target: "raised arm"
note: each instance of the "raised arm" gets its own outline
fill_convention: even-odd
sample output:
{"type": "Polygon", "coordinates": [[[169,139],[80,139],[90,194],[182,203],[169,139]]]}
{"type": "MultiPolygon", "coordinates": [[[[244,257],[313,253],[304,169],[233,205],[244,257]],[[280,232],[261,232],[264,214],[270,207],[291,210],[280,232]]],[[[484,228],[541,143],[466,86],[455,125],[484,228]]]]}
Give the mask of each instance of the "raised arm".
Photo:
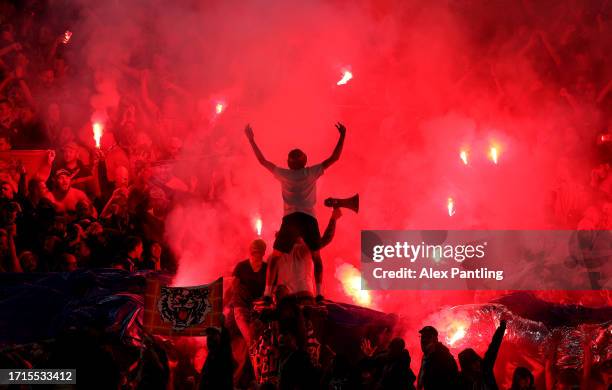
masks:
{"type": "Polygon", "coordinates": [[[321,238],[321,246],[320,244],[321,249],[328,245],[332,240],[335,234],[336,226],[336,222],[342,215],[342,211],[338,208],[334,208],[331,217],[325,230],[321,238]]]}
{"type": "Polygon", "coordinates": [[[36,172],[35,177],[38,180],[45,182],[49,180],[53,166],[56,154],[54,150],[48,150],[47,155],[40,167],[38,171],[36,172]]]}
{"type": "Polygon", "coordinates": [[[98,186],[100,190],[101,194],[104,200],[113,190],[112,183],[108,180],[108,172],[106,163],[105,158],[102,152],[98,148],[94,165],[97,174],[98,186]]]}
{"type": "Polygon", "coordinates": [[[265,159],[261,151],[255,142],[254,137],[254,133],[249,123],[245,128],[245,133],[249,141],[259,163],[267,169],[272,172],[276,167],[273,163],[265,159]]]}
{"type": "Polygon", "coordinates": [[[322,164],[324,169],[326,169],[334,163],[339,159],[341,154],[344,142],[346,131],[346,127],[341,123],[339,122],[335,125],[338,130],[340,134],[340,136],[331,156],[328,159],[324,160],[322,164]]]}
{"type": "Polygon", "coordinates": [[[497,356],[499,350],[506,330],[507,325],[507,321],[503,318],[500,322],[500,326],[496,330],[492,338],[492,340],[484,356],[484,360],[483,364],[487,366],[488,369],[492,370],[494,366],[497,356]]]}

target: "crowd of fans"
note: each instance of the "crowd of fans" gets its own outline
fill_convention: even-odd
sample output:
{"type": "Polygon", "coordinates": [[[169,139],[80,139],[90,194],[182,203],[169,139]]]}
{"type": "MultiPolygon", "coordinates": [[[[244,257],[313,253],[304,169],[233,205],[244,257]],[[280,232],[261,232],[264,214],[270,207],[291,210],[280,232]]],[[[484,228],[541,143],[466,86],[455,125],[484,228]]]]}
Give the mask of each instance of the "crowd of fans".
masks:
{"type": "MultiPolygon", "coordinates": [[[[361,357],[355,365],[348,362],[354,359],[339,351],[324,359],[308,347],[308,339],[300,312],[295,303],[285,299],[279,303],[277,311],[278,341],[272,372],[264,378],[258,377],[259,389],[318,389],[341,390],[345,389],[398,390],[422,389],[427,390],[458,389],[499,389],[493,370],[506,328],[506,320],[501,321],[486,352],[482,357],[471,348],[463,350],[458,356],[459,367],[448,348],[438,340],[438,331],[433,327],[427,326],[420,330],[420,343],[423,354],[423,359],[417,376],[411,367],[411,358],[402,338],[392,336],[391,329],[383,328],[372,340],[364,338],[361,348],[361,357]]],[[[228,330],[224,327],[219,331],[211,330],[206,338],[209,352],[200,377],[200,389],[234,389],[231,367],[235,367],[228,330]]],[[[510,390],[536,390],[534,375],[526,367],[517,367],[514,371],[510,390]]],[[[242,378],[234,382],[238,387],[242,378]]],[[[252,384],[239,388],[253,388],[252,384]]]]}
{"type": "MultiPolygon", "coordinates": [[[[153,56],[148,67],[121,69],[128,92],[122,94],[117,108],[107,112],[99,148],[93,142],[89,100],[92,91],[75,89],[72,79],[84,77],[70,60],[71,40],[66,20],[54,18],[50,3],[33,1],[18,2],[0,1],[0,154],[7,156],[0,170],[0,272],[24,272],[73,271],[80,268],[112,267],[127,270],[175,270],[175,263],[164,239],[164,219],[174,203],[198,191],[213,199],[224,178],[213,178],[204,191],[193,178],[174,172],[167,162],[176,160],[182,153],[192,124],[207,116],[195,106],[187,116],[182,102],[189,94],[168,76],[168,61],[162,56],[153,56]],[[26,167],[24,162],[11,159],[11,150],[46,150],[39,163],[26,167]]],[[[459,368],[447,348],[437,340],[437,331],[430,326],[420,330],[424,357],[422,366],[415,375],[410,366],[411,358],[401,337],[363,343],[364,357],[355,368],[339,353],[326,366],[314,365],[306,350],[306,338],[295,325],[285,326],[280,321],[278,389],[414,389],[418,382],[425,389],[498,389],[492,370],[505,328],[504,321],[483,358],[470,348],[458,354],[459,368]]],[[[595,159],[590,185],[580,186],[568,169],[553,192],[550,209],[558,226],[586,229],[609,229],[612,225],[612,171],[609,164],[612,127],[612,81],[607,50],[597,50],[598,42],[609,42],[610,16],[602,12],[595,15],[584,14],[551,45],[551,37],[541,30],[529,42],[529,47],[541,41],[557,70],[572,57],[578,59],[558,77],[561,97],[575,113],[577,123],[598,127],[600,156],[595,159]]],[[[208,356],[200,375],[191,364],[185,364],[187,376],[200,378],[188,383],[180,383],[181,359],[168,355],[159,342],[146,336],[140,364],[131,378],[122,377],[107,342],[93,330],[67,334],[59,349],[50,351],[45,359],[49,367],[82,367],[85,356],[97,365],[96,374],[79,371],[79,378],[102,377],[87,383],[93,388],[116,388],[122,386],[165,388],[170,381],[177,388],[188,388],[198,382],[202,388],[232,389],[233,361],[227,329],[211,330],[207,336],[208,356]]],[[[512,390],[534,389],[534,377],[525,367],[515,370],[512,390]]],[[[17,357],[5,353],[3,364],[23,364],[17,357]]],[[[211,152],[224,148],[223,140],[209,146],[211,152]]],[[[541,69],[543,81],[553,77],[549,69],[541,69]]]]}
{"type": "MultiPolygon", "coordinates": [[[[83,76],[67,58],[71,57],[72,33],[62,27],[66,17],[57,20],[48,2],[5,2],[0,5],[2,12],[0,48],[0,148],[3,164],[0,173],[2,227],[0,231],[2,238],[0,270],[13,272],[68,271],[78,268],[113,267],[130,271],[147,269],[173,271],[175,264],[164,242],[164,219],[174,201],[195,191],[198,182],[193,177],[177,176],[172,165],[181,152],[187,124],[178,111],[176,95],[181,92],[163,76],[164,70],[158,57],[150,69],[124,69],[125,73],[134,76],[136,95],[123,94],[117,110],[105,113],[103,134],[98,148],[94,143],[91,119],[84,114],[92,111],[88,104],[90,91],[77,91],[74,80],[83,76]],[[48,150],[44,157],[23,161],[13,153],[18,150],[48,150]],[[167,94],[158,105],[149,90],[161,83],[167,94]],[[155,76],[155,84],[149,81],[151,74],[155,76]]],[[[210,184],[204,196],[214,196],[215,186],[210,184]]]]}
{"type": "MultiPolygon", "coordinates": [[[[89,87],[85,86],[87,68],[69,62],[81,58],[70,50],[79,50],[78,33],[70,33],[71,12],[54,10],[52,4],[42,1],[4,2],[0,4],[2,11],[0,46],[0,151],[49,149],[47,160],[35,169],[6,154],[1,170],[3,242],[0,269],[13,271],[64,270],[66,263],[76,259],[76,267],[115,266],[130,269],[148,268],[172,270],[175,266],[163,242],[164,218],[175,200],[186,194],[198,194],[213,199],[227,182],[224,173],[216,174],[204,185],[192,176],[175,171],[171,162],[182,156],[188,144],[201,153],[221,153],[228,144],[219,134],[208,134],[206,141],[194,128],[210,122],[211,110],[206,109],[184,88],[175,82],[167,58],[158,54],[151,55],[149,61],[139,61],[139,66],[116,66],[113,72],[118,73],[118,104],[104,113],[104,130],[99,148],[95,148],[92,130],[92,101],[100,75],[89,75],[89,87]],[[139,237],[143,247],[136,259],[128,258],[128,251],[136,239],[129,236],[139,237]]],[[[594,13],[585,6],[564,29],[562,25],[550,27],[550,31],[535,29],[519,53],[532,60],[541,80],[529,96],[544,92],[543,86],[558,85],[560,101],[566,104],[575,126],[559,136],[561,141],[570,140],[567,156],[560,159],[557,186],[551,191],[550,212],[555,227],[610,228],[612,177],[610,173],[612,84],[608,51],[604,50],[610,28],[609,16],[605,7],[594,13]],[[591,177],[578,178],[570,148],[582,154],[585,149],[576,147],[578,128],[596,136],[600,155],[584,159],[594,165],[591,177]]],[[[492,95],[503,109],[512,110],[517,103],[508,89],[501,88],[492,95]]]]}

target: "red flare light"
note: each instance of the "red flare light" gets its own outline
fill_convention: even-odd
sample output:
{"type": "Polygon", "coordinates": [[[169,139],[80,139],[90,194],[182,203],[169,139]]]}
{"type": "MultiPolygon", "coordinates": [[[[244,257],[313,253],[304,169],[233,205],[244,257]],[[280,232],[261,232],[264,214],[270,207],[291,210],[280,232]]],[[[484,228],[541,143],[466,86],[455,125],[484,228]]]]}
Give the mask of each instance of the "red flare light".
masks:
{"type": "Polygon", "coordinates": [[[96,148],[100,148],[100,142],[103,132],[103,126],[102,124],[98,122],[94,122],[92,125],[93,131],[93,137],[95,142],[96,148]]]}
{"type": "Polygon", "coordinates": [[[62,41],[63,44],[67,44],[70,41],[71,37],[73,34],[71,31],[67,30],[66,32],[65,30],[62,41]]]}
{"type": "Polygon", "coordinates": [[[447,344],[451,347],[466,336],[468,325],[460,321],[454,321],[450,326],[447,334],[446,339],[447,344]]]}
{"type": "Polygon", "coordinates": [[[492,145],[489,151],[489,157],[494,164],[498,164],[499,152],[497,147],[492,145]]]}
{"type": "Polygon", "coordinates": [[[335,277],[341,282],[344,291],[356,304],[367,307],[371,307],[372,303],[372,296],[370,291],[362,289],[361,282],[362,282],[359,270],[350,264],[346,263],[336,269],[335,277]]]}
{"type": "Polygon", "coordinates": [[[460,153],[460,157],[462,161],[465,165],[468,165],[468,152],[465,150],[461,150],[460,153]]]}
{"type": "Polygon", "coordinates": [[[260,218],[256,218],[255,223],[255,231],[256,229],[257,236],[261,237],[263,225],[262,219],[260,218]]]}
{"type": "Polygon", "coordinates": [[[353,77],[352,73],[350,71],[346,70],[345,70],[342,77],[337,83],[337,85],[344,85],[348,83],[348,81],[352,79],[353,77]]]}
{"type": "Polygon", "coordinates": [[[215,106],[215,111],[217,115],[219,115],[224,111],[225,107],[224,103],[220,102],[217,102],[215,106]]]}
{"type": "Polygon", "coordinates": [[[456,213],[454,201],[452,197],[449,197],[447,201],[447,208],[449,216],[453,216],[456,213]]]}

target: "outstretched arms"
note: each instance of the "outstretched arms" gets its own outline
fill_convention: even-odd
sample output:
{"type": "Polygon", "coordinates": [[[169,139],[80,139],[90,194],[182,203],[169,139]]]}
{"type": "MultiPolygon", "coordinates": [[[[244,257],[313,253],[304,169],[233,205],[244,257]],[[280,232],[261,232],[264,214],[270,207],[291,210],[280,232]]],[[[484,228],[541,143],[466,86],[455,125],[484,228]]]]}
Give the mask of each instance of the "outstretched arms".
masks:
{"type": "MultiPolygon", "coordinates": [[[[326,169],[334,163],[339,159],[341,154],[344,142],[346,131],[346,127],[342,123],[338,122],[335,126],[338,129],[340,136],[331,156],[322,162],[323,169],[326,169]]],[[[253,130],[249,124],[245,128],[245,133],[258,160],[266,169],[273,171],[276,167],[273,163],[267,160],[255,142],[253,130]]]]}
{"type": "Polygon", "coordinates": [[[255,142],[254,137],[253,129],[251,127],[249,123],[245,128],[245,133],[254,152],[256,157],[260,164],[270,171],[272,171],[277,167],[273,163],[265,159],[263,154],[255,142]]]}
{"type": "Polygon", "coordinates": [[[328,159],[324,160],[322,164],[324,169],[326,169],[338,160],[341,154],[344,142],[346,131],[346,127],[341,123],[339,122],[335,125],[338,130],[340,134],[339,139],[331,155],[328,159]]]}

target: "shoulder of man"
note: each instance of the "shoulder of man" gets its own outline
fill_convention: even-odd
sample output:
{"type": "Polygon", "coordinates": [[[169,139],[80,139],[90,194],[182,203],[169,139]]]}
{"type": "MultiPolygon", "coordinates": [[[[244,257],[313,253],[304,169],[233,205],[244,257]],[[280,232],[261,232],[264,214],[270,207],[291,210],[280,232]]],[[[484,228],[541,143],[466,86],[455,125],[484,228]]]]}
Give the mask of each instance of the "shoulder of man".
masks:
{"type": "Polygon", "coordinates": [[[322,175],[324,173],[325,169],[322,163],[318,163],[320,164],[313,165],[309,167],[306,168],[308,174],[322,175]]]}
{"type": "Polygon", "coordinates": [[[238,274],[240,271],[244,269],[245,264],[248,260],[248,259],[246,260],[242,260],[238,262],[234,268],[233,275],[234,276],[238,276],[238,274]]]}
{"type": "Polygon", "coordinates": [[[275,165],[272,171],[274,175],[286,175],[292,172],[292,170],[287,168],[280,167],[275,165]]]}
{"type": "Polygon", "coordinates": [[[436,359],[449,359],[449,358],[454,360],[454,358],[451,353],[449,349],[443,344],[439,342],[438,341],[436,348],[433,353],[432,356],[436,359]]]}

